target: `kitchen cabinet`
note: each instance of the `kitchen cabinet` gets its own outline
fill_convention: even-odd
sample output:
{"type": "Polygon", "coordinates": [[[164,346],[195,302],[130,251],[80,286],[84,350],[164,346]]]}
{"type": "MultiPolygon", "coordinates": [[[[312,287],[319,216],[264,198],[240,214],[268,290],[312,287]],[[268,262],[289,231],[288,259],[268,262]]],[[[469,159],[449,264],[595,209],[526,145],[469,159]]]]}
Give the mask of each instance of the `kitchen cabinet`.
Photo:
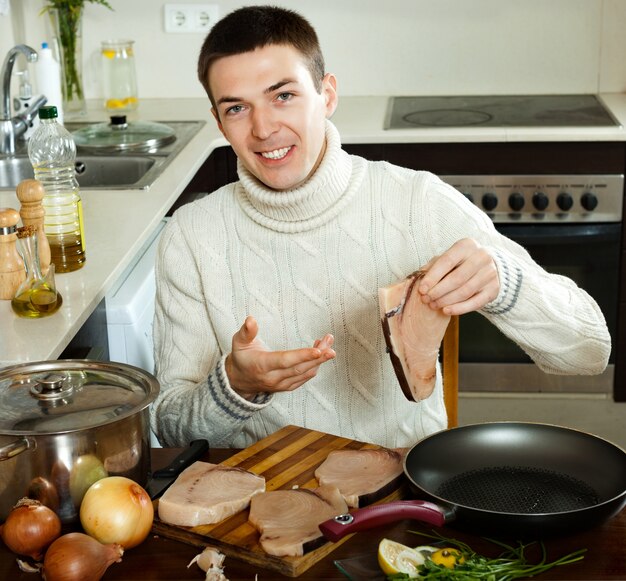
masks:
{"type": "Polygon", "coordinates": [[[59,357],[59,359],[88,359],[100,361],[109,361],[109,350],[107,332],[107,323],[105,301],[102,300],[59,357]]]}
{"type": "Polygon", "coordinates": [[[167,212],[167,216],[171,216],[179,207],[198,198],[208,194],[229,183],[237,180],[237,166],[236,157],[230,146],[217,148],[212,152],[186,187],[181,195],[167,212]]]}

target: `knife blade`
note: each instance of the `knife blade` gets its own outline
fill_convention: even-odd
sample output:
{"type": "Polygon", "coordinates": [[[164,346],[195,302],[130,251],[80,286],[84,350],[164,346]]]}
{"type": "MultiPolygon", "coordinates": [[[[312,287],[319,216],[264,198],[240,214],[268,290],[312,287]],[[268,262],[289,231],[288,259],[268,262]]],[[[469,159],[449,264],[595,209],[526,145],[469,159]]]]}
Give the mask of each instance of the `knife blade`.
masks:
{"type": "Polygon", "coordinates": [[[209,449],[209,442],[205,439],[200,439],[190,442],[189,446],[176,456],[169,465],[161,469],[154,471],[148,481],[146,489],[152,500],[161,496],[183,470],[202,457],[209,449]]]}

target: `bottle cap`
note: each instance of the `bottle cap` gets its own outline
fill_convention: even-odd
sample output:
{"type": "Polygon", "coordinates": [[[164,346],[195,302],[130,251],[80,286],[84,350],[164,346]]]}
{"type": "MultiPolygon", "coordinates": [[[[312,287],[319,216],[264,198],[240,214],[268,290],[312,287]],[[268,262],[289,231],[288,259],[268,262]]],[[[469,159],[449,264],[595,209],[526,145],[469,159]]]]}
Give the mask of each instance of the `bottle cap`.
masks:
{"type": "Polygon", "coordinates": [[[58,117],[58,112],[56,106],[42,106],[39,110],[39,119],[54,119],[58,117]]]}

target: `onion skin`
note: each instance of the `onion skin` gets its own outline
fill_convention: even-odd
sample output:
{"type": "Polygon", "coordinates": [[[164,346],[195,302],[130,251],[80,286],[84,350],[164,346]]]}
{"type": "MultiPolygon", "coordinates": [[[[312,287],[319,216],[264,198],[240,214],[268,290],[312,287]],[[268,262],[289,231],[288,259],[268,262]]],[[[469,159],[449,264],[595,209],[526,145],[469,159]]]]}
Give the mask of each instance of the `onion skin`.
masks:
{"type": "Polygon", "coordinates": [[[110,476],[102,479],[94,483],[86,492],[80,507],[80,518],[83,529],[90,536],[105,544],[116,543],[127,549],[133,548],[143,542],[150,532],[154,517],[154,511],[151,499],[148,494],[139,484],[128,478],[119,476],[110,476]]]}
{"type": "Polygon", "coordinates": [[[116,562],[121,562],[124,549],[118,544],[103,544],[84,533],[70,533],[60,537],[52,543],[46,552],[42,572],[42,576],[45,581],[96,581],[100,580],[110,565],[116,562]]]}
{"type": "Polygon", "coordinates": [[[38,501],[26,497],[17,502],[7,517],[1,531],[2,538],[7,547],[13,552],[19,555],[29,557],[37,561],[42,559],[45,551],[50,544],[61,535],[61,521],[55,512],[38,501]]]}

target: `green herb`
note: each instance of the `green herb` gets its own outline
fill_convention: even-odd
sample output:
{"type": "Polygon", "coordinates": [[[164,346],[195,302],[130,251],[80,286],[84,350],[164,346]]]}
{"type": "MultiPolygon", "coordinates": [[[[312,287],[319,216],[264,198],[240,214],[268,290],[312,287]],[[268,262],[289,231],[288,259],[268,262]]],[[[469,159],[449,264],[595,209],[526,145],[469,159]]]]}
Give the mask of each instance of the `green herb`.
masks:
{"type": "Polygon", "coordinates": [[[42,9],[42,13],[48,12],[52,15],[55,11],[58,22],[58,30],[62,61],[63,81],[63,96],[65,100],[70,101],[74,99],[83,100],[82,80],[79,71],[79,63],[76,62],[77,52],[76,48],[79,26],[85,2],[103,5],[109,9],[113,10],[107,0],[47,0],[47,5],[42,9]]]}
{"type": "MultiPolygon", "coordinates": [[[[503,548],[504,552],[496,558],[488,558],[474,552],[469,545],[460,541],[446,537],[438,533],[432,535],[415,531],[409,532],[444,542],[446,546],[454,547],[461,551],[465,561],[450,568],[436,564],[431,560],[427,558],[425,564],[419,567],[420,581],[507,581],[532,577],[555,567],[574,563],[583,559],[586,549],[580,549],[552,561],[548,561],[545,547],[543,541],[539,543],[541,550],[541,559],[537,562],[533,563],[528,560],[526,553],[529,547],[538,543],[533,542],[525,544],[518,542],[518,546],[513,546],[491,539],[486,539],[503,548]]],[[[386,577],[390,580],[399,581],[409,579],[408,575],[400,573],[386,577]]]]}

